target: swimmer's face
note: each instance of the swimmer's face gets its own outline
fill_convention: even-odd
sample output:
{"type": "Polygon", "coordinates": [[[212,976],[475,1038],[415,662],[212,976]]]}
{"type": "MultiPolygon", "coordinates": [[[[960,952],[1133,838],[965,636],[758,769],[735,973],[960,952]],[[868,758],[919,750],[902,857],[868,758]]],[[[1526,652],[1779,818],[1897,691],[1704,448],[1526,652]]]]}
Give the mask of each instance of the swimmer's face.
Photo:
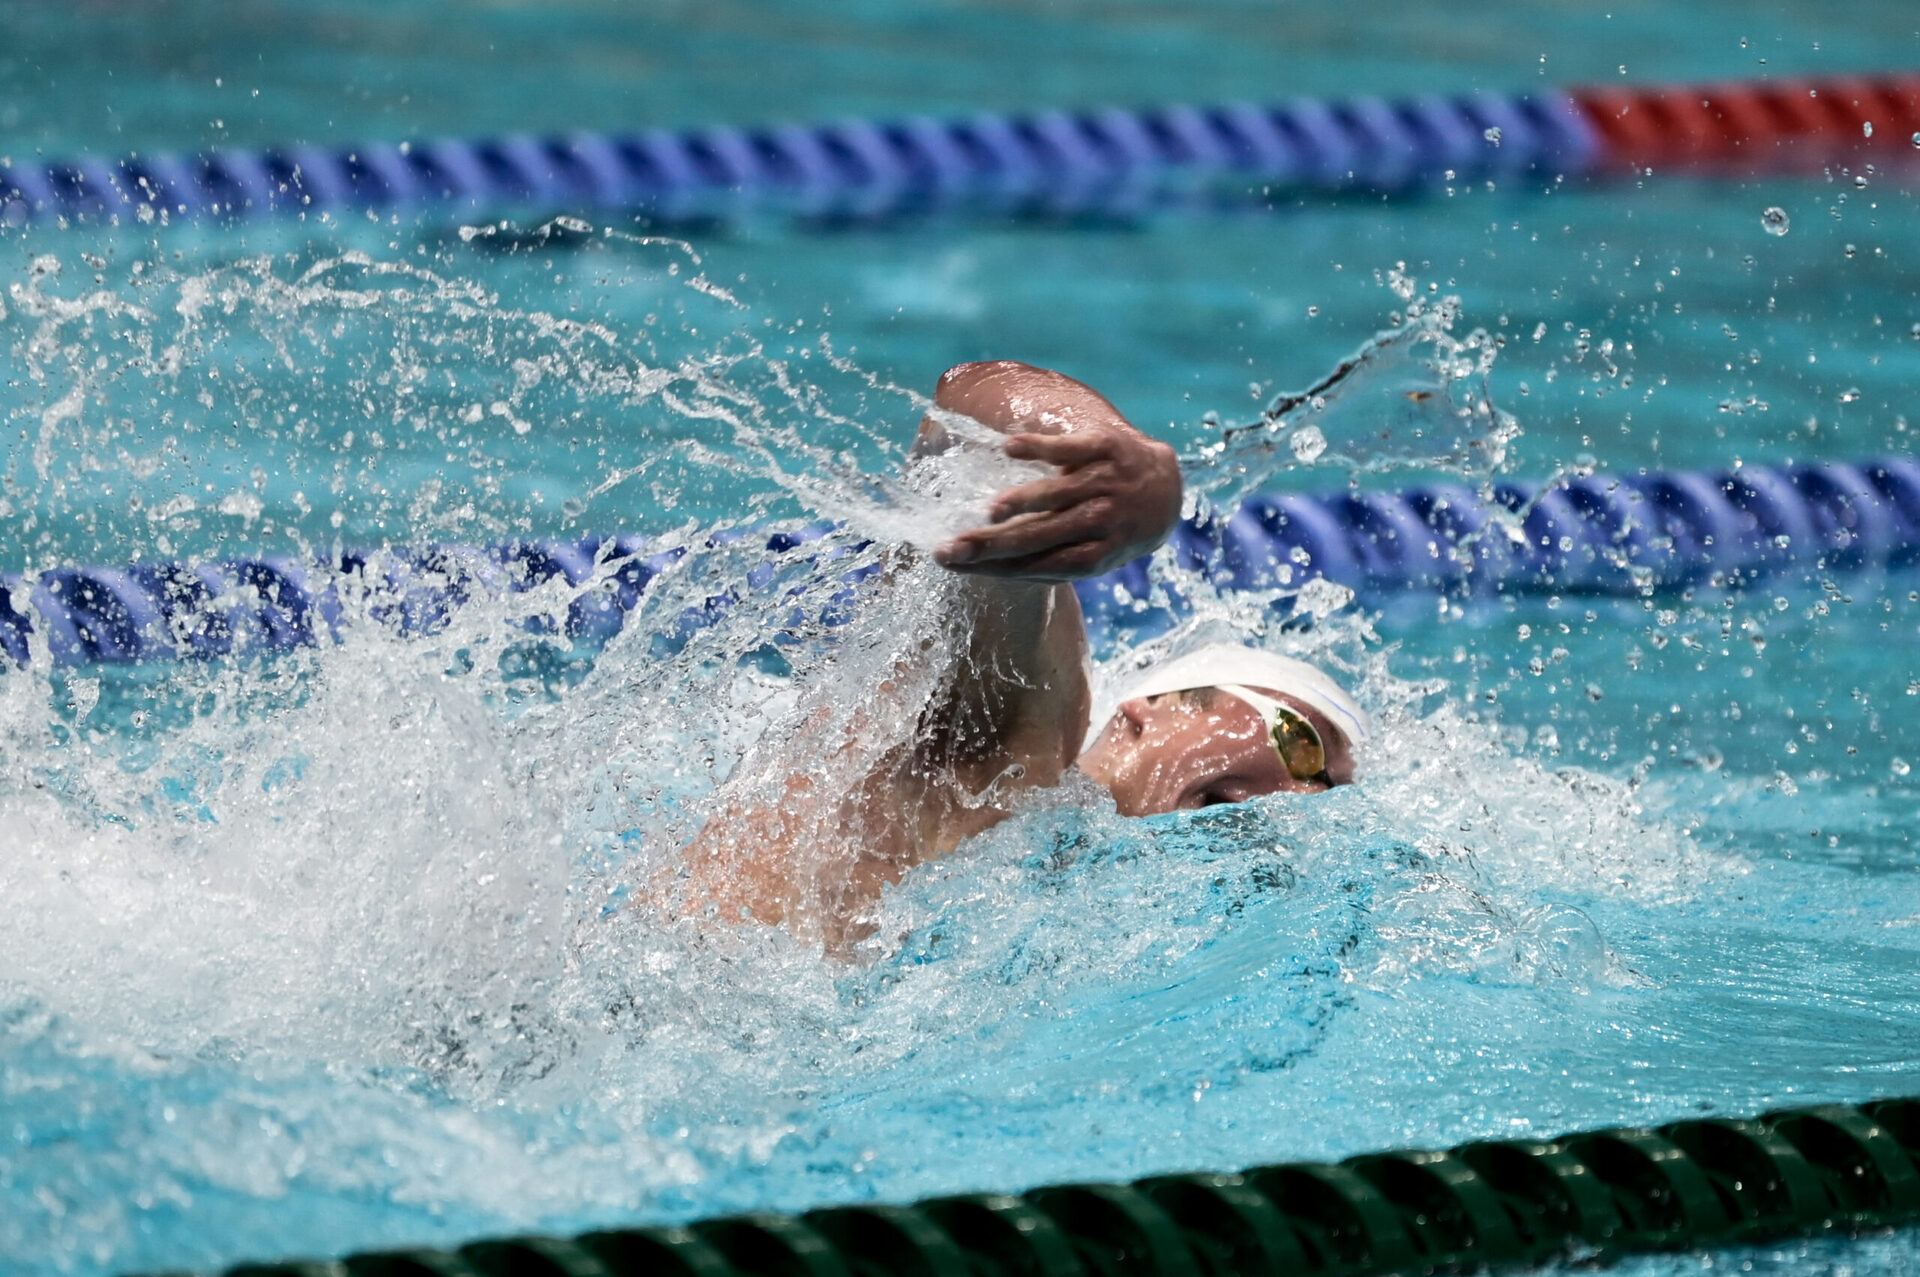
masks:
{"type": "MultiPolygon", "coordinates": [[[[1240,699],[1208,688],[1124,701],[1093,745],[1077,761],[1081,770],[1111,791],[1121,815],[1140,816],[1234,802],[1276,792],[1317,792],[1328,787],[1323,781],[1292,777],[1278,755],[1261,714],[1240,699]]],[[[1351,782],[1354,762],[1347,739],[1322,713],[1291,697],[1267,693],[1310,719],[1327,747],[1327,776],[1336,784],[1351,782]]]]}

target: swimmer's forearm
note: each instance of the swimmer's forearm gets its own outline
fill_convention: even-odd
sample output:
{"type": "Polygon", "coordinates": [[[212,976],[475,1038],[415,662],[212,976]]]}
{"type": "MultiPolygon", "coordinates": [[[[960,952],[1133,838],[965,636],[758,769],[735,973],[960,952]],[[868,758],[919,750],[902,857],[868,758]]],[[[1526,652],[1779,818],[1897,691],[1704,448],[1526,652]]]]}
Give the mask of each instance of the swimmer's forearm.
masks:
{"type": "MultiPolygon", "coordinates": [[[[1027,759],[1030,783],[1051,783],[1077,756],[1090,712],[1086,632],[1077,597],[1067,582],[1099,574],[1160,546],[1178,517],[1182,498],[1180,473],[1174,451],[1138,432],[1108,400],[1080,382],[1050,370],[1006,361],[958,366],[942,376],[935,403],[1007,435],[1008,455],[1053,463],[1057,475],[999,493],[989,511],[990,525],[963,533],[936,550],[937,561],[968,578],[974,610],[970,664],[977,677],[951,702],[949,724],[984,722],[980,758],[1027,759]]],[[[922,425],[921,451],[943,445],[943,431],[931,418],[922,425]]]]}

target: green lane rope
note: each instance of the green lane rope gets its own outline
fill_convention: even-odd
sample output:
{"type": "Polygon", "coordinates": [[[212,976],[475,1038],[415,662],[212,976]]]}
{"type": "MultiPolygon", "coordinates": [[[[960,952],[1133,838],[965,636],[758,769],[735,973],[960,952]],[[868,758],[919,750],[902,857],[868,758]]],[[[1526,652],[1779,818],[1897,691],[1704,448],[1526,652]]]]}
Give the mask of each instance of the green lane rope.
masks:
{"type": "Polygon", "coordinates": [[[1829,1105],[1779,1111],[1754,1119],[1693,1119],[1653,1129],[1605,1129],[1553,1139],[1473,1142],[1448,1151],[1393,1151],[1357,1156],[1337,1165],[1304,1163],[1259,1167],[1238,1174],[1174,1173],[1125,1184],[1084,1184],[936,1199],[913,1205],[858,1205],[817,1210],[798,1217],[761,1213],[669,1227],[594,1232],[570,1239],[526,1237],[478,1242],[460,1248],[359,1254],[340,1261],[234,1266],[224,1277],[1386,1277],[1527,1266],[1564,1258],[1604,1260],[1635,1252],[1708,1248],[1825,1232],[1851,1233],[1920,1221],[1920,1099],[1891,1099],[1858,1106],[1829,1105]]]}

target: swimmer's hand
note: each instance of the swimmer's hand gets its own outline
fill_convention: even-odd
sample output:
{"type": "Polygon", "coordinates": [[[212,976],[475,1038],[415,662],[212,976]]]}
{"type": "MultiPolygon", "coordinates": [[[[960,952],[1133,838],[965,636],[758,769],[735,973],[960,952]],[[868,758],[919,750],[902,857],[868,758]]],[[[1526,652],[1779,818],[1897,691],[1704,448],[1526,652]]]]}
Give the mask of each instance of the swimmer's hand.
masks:
{"type": "MultiPolygon", "coordinates": [[[[1174,449],[1139,432],[1102,395],[1060,373],[1010,361],[958,365],[940,378],[934,402],[1008,435],[1004,448],[1010,458],[1047,462],[1059,468],[1059,475],[1001,491],[989,508],[990,525],[960,534],[935,549],[935,561],[956,572],[1051,584],[1100,575],[1160,546],[1180,514],[1182,480],[1174,449]]],[[[939,426],[924,421],[919,450],[939,446],[939,426]]]]}

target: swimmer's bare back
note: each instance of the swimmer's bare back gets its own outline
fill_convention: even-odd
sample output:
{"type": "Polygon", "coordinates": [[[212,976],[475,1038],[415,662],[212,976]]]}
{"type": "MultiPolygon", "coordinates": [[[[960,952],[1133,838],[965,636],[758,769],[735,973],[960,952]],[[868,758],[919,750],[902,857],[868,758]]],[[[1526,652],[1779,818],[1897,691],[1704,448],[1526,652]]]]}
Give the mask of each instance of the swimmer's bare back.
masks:
{"type": "MultiPolygon", "coordinates": [[[[990,522],[936,548],[935,561],[965,579],[949,622],[967,631],[966,654],[938,699],[921,713],[918,738],[860,764],[844,782],[822,783],[845,772],[807,762],[859,756],[864,711],[836,714],[823,707],[784,746],[786,777],[737,796],[719,795],[715,813],[685,850],[681,904],[778,925],[839,951],[859,935],[854,919],[913,865],[951,852],[962,840],[1005,819],[1014,791],[1058,784],[1079,752],[1090,714],[1085,626],[1071,581],[1104,573],[1161,545],[1180,513],[1181,478],[1173,449],[1141,434],[1098,392],[1060,373],[1010,361],[961,364],[939,378],[934,403],[1003,433],[1008,456],[1053,464],[1056,475],[1000,492],[988,510],[990,522]]],[[[930,418],[922,421],[915,454],[938,452],[950,445],[945,431],[930,418]]]]}

